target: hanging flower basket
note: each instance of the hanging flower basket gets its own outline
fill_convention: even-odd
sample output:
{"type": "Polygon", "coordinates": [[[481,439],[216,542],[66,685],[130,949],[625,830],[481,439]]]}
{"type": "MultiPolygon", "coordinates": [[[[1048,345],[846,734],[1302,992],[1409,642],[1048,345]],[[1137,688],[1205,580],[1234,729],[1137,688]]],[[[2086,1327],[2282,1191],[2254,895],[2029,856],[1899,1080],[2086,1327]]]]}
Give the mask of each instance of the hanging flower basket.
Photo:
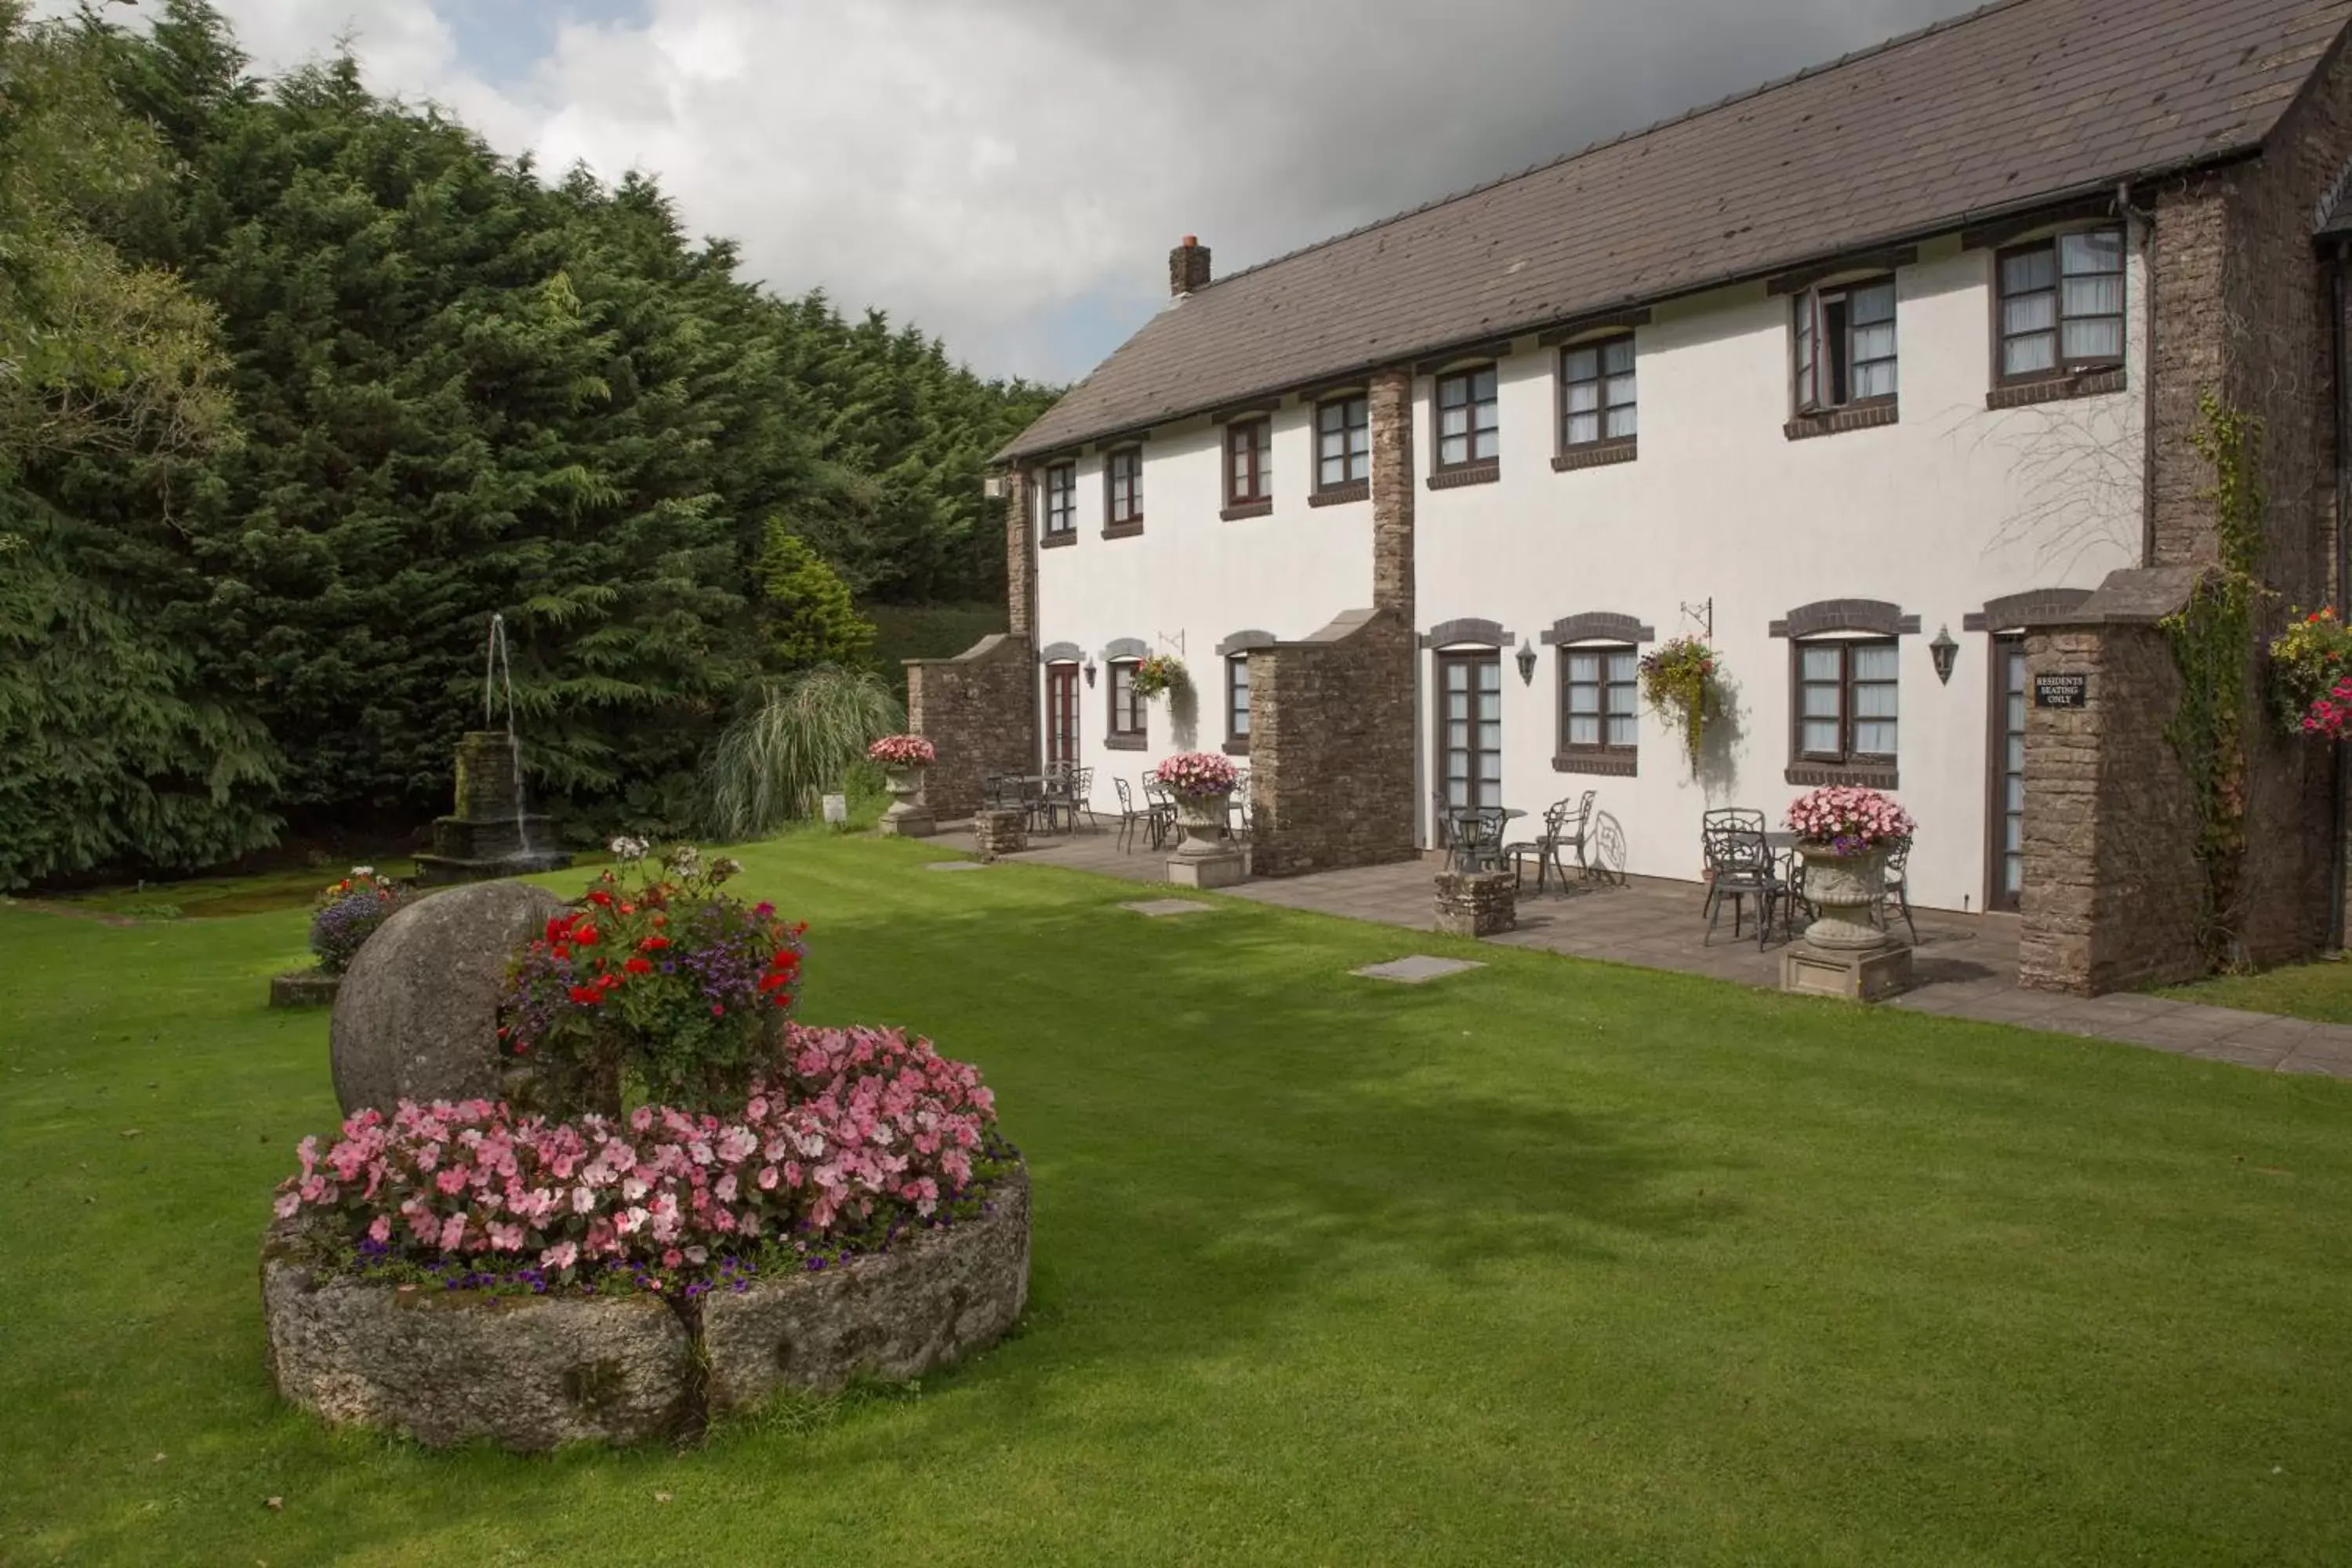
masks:
{"type": "Polygon", "coordinates": [[[1148,699],[1166,693],[1181,693],[1190,689],[1190,676],[1181,661],[1171,655],[1152,654],[1138,662],[1133,678],[1133,690],[1139,698],[1148,699]]]}
{"type": "Polygon", "coordinates": [[[2340,740],[2343,725],[2336,696],[2338,686],[2352,678],[2352,634],[2332,606],[2299,616],[2270,644],[2272,696],[2280,724],[2288,734],[2316,734],[2340,740]]]}
{"type": "Polygon", "coordinates": [[[1684,733],[1687,754],[1694,771],[1699,766],[1705,722],[1720,712],[1720,687],[1717,678],[1717,654],[1704,639],[1677,636],[1641,658],[1640,671],[1643,697],[1654,711],[1684,733]]]}

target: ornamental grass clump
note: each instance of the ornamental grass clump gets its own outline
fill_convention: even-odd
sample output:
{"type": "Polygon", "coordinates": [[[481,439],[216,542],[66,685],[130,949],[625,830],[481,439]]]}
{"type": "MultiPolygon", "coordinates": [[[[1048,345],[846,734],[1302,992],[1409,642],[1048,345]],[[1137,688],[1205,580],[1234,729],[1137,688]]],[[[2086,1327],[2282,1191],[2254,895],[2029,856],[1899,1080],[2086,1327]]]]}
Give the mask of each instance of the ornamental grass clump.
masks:
{"type": "Polygon", "coordinates": [[[1838,856],[1856,856],[1908,843],[1917,828],[1914,818],[1893,798],[1873,788],[1834,784],[1817,789],[1799,798],[1789,808],[1785,824],[1810,845],[1824,846],[1838,856]]]}
{"type": "Polygon", "coordinates": [[[932,743],[922,736],[908,734],[897,734],[877,739],[867,749],[868,759],[887,768],[902,769],[927,768],[936,763],[936,752],[932,743]]]}
{"type": "Polygon", "coordinates": [[[512,959],[499,1033],[506,1052],[523,1068],[530,1099],[543,1110],[618,1111],[623,1093],[697,1112],[741,1105],[751,1081],[775,1070],[786,1020],[795,1003],[805,926],[781,920],[771,903],[748,905],[720,890],[740,865],[726,858],[705,859],[694,846],[677,846],[655,857],[641,840],[614,839],[614,866],[604,869],[575,911],[558,915],[512,959]]]}
{"type": "Polygon", "coordinates": [[[2352,629],[2347,629],[2331,605],[2312,613],[2299,614],[2270,645],[2272,696],[2280,724],[2289,734],[2320,734],[2341,739],[2341,721],[2329,730],[2330,715],[2322,710],[2340,704],[2339,687],[2352,677],[2352,629]]]}
{"type": "Polygon", "coordinates": [[[340,975],[346,970],[368,938],[408,901],[408,895],[396,881],[378,875],[372,867],[362,866],[322,890],[315,901],[309,942],[322,973],[340,975]]]}
{"type": "Polygon", "coordinates": [[[1160,763],[1155,772],[1159,782],[1178,796],[1196,799],[1229,796],[1238,782],[1238,773],[1234,763],[1223,756],[1200,752],[1186,752],[1174,755],[1160,763]]]}
{"type": "Polygon", "coordinates": [[[1700,763],[1705,724],[1720,708],[1717,654],[1707,643],[1697,637],[1676,636],[1640,658],[1639,672],[1644,699],[1656,712],[1683,732],[1687,754],[1694,771],[1700,763]]]}
{"type": "Polygon", "coordinates": [[[977,1213],[979,1198],[1018,1158],[996,1129],[992,1096],[974,1067],[940,1056],[929,1041],[894,1030],[791,1026],[783,1029],[773,1075],[722,1114],[641,1106],[625,1119],[593,1115],[561,1123],[487,1100],[423,1105],[403,1100],[388,1118],[372,1108],[353,1114],[328,1147],[309,1137],[299,1146],[300,1171],[279,1186],[274,1211],[281,1220],[314,1214],[341,1226],[360,1272],[402,1271],[436,1277],[453,1288],[598,1289],[613,1284],[690,1296],[765,1272],[822,1267],[827,1258],[886,1246],[899,1232],[977,1213]]]}

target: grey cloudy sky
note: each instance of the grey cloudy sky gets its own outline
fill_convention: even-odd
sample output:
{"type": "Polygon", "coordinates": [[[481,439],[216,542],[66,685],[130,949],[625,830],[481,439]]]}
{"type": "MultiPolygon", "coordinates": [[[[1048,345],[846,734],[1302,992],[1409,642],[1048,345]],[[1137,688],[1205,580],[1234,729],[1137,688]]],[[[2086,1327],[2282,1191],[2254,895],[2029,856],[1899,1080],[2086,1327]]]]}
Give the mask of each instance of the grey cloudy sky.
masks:
{"type": "Polygon", "coordinates": [[[823,285],[845,308],[873,303],[945,337],[951,352],[985,374],[1066,380],[1083,374],[1163,302],[1165,251],[1187,232],[1213,245],[1221,273],[1973,7],[1973,0],[216,0],[265,73],[319,55],[347,33],[378,89],[444,102],[509,153],[530,149],[551,172],[582,160],[609,177],[636,166],[659,175],[692,230],[736,237],[751,272],[788,293],[823,285]]]}

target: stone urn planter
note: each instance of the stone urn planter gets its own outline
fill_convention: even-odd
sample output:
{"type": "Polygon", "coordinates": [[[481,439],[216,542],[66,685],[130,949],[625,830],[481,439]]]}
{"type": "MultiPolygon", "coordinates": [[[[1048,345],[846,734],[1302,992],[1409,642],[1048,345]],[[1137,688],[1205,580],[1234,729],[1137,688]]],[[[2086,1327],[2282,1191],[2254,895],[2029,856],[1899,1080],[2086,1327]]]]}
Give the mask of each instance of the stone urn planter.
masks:
{"type": "Polygon", "coordinates": [[[886,786],[893,801],[880,821],[880,830],[885,836],[928,837],[937,833],[933,815],[921,799],[926,772],[921,766],[886,766],[885,773],[886,786]]]}
{"type": "Polygon", "coordinates": [[[1783,958],[1783,989],[1871,1002],[1907,988],[1911,980],[1912,951],[1873,924],[1870,914],[1883,895],[1886,852],[1883,847],[1843,855],[1827,842],[1801,841],[1796,847],[1805,865],[1804,893],[1820,913],[1783,958]]]}
{"type": "Polygon", "coordinates": [[[1246,858],[1239,847],[1224,836],[1230,814],[1230,795],[1196,795],[1179,794],[1174,796],[1182,839],[1167,861],[1171,881],[1182,886],[1209,889],[1236,885],[1246,879],[1246,858]]]}

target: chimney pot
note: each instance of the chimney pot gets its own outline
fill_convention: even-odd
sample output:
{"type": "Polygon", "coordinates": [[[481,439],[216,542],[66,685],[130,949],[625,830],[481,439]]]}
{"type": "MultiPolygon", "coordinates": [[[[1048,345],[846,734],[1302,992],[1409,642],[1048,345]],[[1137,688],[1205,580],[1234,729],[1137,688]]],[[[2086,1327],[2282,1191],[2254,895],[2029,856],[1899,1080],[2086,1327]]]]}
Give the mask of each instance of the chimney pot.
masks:
{"type": "Polygon", "coordinates": [[[1207,286],[1212,279],[1212,254],[1210,248],[1201,245],[1196,236],[1187,235],[1180,245],[1170,253],[1171,297],[1180,298],[1207,286]]]}

